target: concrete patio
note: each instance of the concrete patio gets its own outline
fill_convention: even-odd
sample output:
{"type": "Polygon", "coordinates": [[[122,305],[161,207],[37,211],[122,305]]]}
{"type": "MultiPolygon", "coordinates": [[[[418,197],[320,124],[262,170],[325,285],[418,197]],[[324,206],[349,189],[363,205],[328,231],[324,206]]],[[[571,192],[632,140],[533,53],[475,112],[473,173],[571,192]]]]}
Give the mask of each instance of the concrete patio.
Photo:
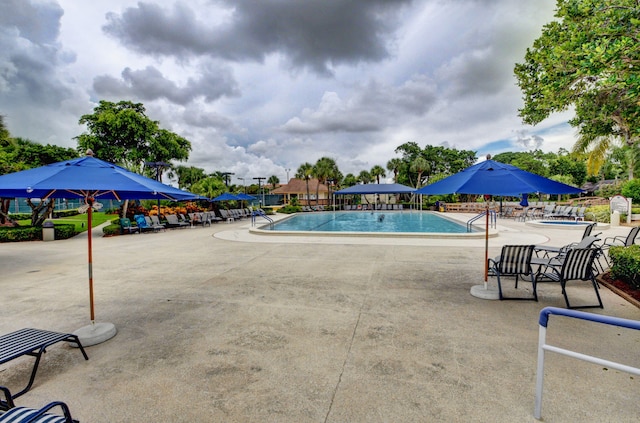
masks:
{"type": "MultiPolygon", "coordinates": [[[[250,234],[247,221],[199,228],[104,238],[97,231],[93,243],[96,321],[115,323],[119,333],[110,341],[87,348],[88,362],[76,350],[58,343],[43,356],[33,388],[17,400],[17,404],[38,407],[54,400],[65,401],[80,422],[494,422],[533,422],[539,311],[546,306],[565,307],[558,284],[540,284],[538,302],[480,300],[468,294],[471,286],[483,282],[484,240],[442,240],[311,237],[276,238],[250,234]]],[[[1,287],[3,295],[0,334],[27,327],[71,332],[89,323],[86,234],[85,235],[65,241],[0,244],[1,287]]],[[[640,413],[640,380],[628,374],[548,353],[542,414],[545,422],[636,422],[640,413]]],[[[640,334],[633,331],[552,316],[548,331],[548,342],[640,368],[640,334]]],[[[499,236],[490,240],[490,255],[498,254],[503,244],[545,243],[560,246],[580,239],[581,232],[567,229],[538,229],[518,222],[499,220],[499,236]]],[[[26,385],[33,359],[25,358],[0,366],[0,384],[16,390],[26,385]]],[[[640,320],[640,310],[604,287],[600,288],[605,310],[595,309],[595,313],[640,320]]],[[[570,298],[592,302],[594,291],[587,285],[570,287],[570,298]]],[[[616,227],[604,230],[602,237],[627,234],[628,228],[616,227]]]]}

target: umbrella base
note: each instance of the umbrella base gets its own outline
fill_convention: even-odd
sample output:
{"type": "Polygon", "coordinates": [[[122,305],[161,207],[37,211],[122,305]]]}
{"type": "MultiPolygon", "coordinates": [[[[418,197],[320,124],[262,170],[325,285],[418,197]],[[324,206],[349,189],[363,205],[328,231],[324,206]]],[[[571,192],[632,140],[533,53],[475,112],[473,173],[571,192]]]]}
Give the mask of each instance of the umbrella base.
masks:
{"type": "Polygon", "coordinates": [[[78,336],[80,343],[85,347],[95,345],[107,341],[116,335],[117,331],[115,327],[112,323],[93,323],[76,330],[73,334],[78,336]]]}
{"type": "Polygon", "coordinates": [[[471,287],[470,294],[475,297],[482,299],[491,300],[499,300],[499,293],[497,288],[487,286],[483,285],[475,285],[471,287]]]}

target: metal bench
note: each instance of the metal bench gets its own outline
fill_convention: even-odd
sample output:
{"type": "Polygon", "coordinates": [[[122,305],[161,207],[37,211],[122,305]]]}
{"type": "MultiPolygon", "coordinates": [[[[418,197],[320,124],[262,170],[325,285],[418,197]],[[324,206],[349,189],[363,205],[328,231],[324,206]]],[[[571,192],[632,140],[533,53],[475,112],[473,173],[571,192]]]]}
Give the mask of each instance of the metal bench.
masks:
{"type": "MultiPolygon", "coordinates": [[[[35,363],[27,386],[22,390],[11,396],[11,401],[27,392],[33,384],[41,356],[46,350],[46,348],[56,343],[64,341],[75,344],[80,349],[86,361],[89,358],[80,342],[77,335],[49,331],[29,328],[25,328],[5,335],[0,336],[0,365],[25,355],[27,355],[35,357],[35,363]]],[[[5,401],[0,401],[0,409],[5,409],[9,408],[5,401]]]]}

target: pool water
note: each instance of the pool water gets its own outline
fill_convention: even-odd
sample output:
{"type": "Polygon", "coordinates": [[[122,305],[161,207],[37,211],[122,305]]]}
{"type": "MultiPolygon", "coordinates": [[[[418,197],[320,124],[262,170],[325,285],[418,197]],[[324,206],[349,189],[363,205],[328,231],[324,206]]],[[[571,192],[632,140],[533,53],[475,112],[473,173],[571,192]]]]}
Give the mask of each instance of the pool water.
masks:
{"type": "Polygon", "coordinates": [[[298,214],[274,224],[261,227],[265,230],[282,231],[342,232],[406,233],[444,233],[459,234],[468,232],[466,226],[430,212],[390,212],[378,211],[372,212],[353,211],[349,212],[342,212],[310,213],[298,214]]]}

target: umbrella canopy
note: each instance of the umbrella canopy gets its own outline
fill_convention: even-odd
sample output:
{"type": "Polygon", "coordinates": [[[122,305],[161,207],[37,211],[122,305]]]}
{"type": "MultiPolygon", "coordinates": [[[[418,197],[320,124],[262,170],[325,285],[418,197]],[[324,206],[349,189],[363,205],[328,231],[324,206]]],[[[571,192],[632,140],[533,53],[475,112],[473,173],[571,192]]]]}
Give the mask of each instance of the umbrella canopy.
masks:
{"type": "MultiPolygon", "coordinates": [[[[43,199],[54,198],[83,198],[89,207],[87,208],[89,285],[91,328],[94,326],[95,317],[93,295],[92,251],[92,206],[97,199],[114,199],[118,200],[135,199],[153,199],[188,200],[204,198],[197,195],[181,190],[129,171],[121,167],[90,156],[55,163],[32,169],[0,176],[0,197],[39,198],[43,199]]],[[[92,345],[83,341],[83,345],[92,345]]],[[[99,337],[99,342],[106,340],[99,337]]],[[[111,336],[115,335],[115,329],[111,336]]]]}
{"type": "Polygon", "coordinates": [[[512,196],[519,196],[525,193],[539,192],[549,194],[575,194],[582,193],[581,189],[552,180],[520,169],[515,166],[501,163],[491,160],[486,160],[463,170],[442,180],[418,189],[415,193],[429,195],[458,193],[459,194],[478,194],[512,196]]]}
{"type": "Polygon", "coordinates": [[[240,198],[232,193],[226,192],[212,199],[211,201],[225,201],[240,200],[240,198]]]}
{"type": "Polygon", "coordinates": [[[241,200],[252,201],[257,200],[257,198],[251,195],[243,193],[240,193],[235,195],[237,198],[237,199],[241,200]]]}
{"type": "Polygon", "coordinates": [[[123,200],[130,199],[160,199],[181,200],[200,199],[204,198],[129,171],[121,167],[90,156],[55,163],[32,169],[0,176],[0,197],[41,198],[83,198],[123,200]]]}
{"type": "Polygon", "coordinates": [[[391,184],[362,184],[356,185],[334,192],[335,195],[365,194],[390,194],[411,193],[415,192],[415,188],[396,183],[391,184]]]}

